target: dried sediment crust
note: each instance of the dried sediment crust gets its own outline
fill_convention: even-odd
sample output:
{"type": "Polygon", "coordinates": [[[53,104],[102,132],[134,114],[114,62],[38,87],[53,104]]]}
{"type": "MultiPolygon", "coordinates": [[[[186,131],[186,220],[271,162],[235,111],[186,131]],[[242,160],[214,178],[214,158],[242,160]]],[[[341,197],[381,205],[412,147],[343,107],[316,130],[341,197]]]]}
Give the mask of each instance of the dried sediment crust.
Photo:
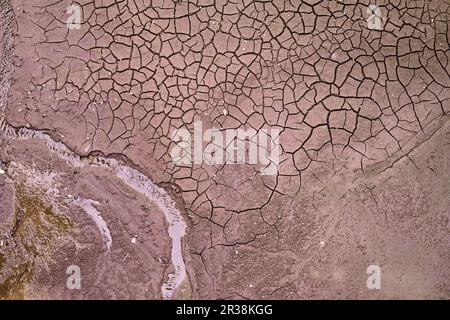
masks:
{"type": "Polygon", "coordinates": [[[68,1],[31,1],[12,0],[18,23],[15,31],[16,69],[6,113],[8,124],[48,131],[80,155],[92,153],[121,156],[159,183],[172,186],[174,195],[183,201],[189,218],[185,253],[195,298],[254,298],[373,297],[365,288],[365,268],[372,263],[381,263],[394,284],[403,271],[410,276],[407,284],[375,293],[385,298],[419,296],[444,297],[448,295],[448,240],[448,198],[447,167],[449,96],[449,4],[444,1],[378,1],[383,19],[382,30],[369,29],[367,23],[369,2],[315,1],[82,1],[82,28],[68,30],[66,26],[68,1]],[[170,155],[172,131],[184,127],[192,130],[195,121],[202,121],[204,128],[280,128],[281,162],[276,176],[263,176],[251,165],[213,166],[205,164],[180,167],[174,164],[170,155]],[[428,276],[428,282],[414,277],[413,260],[428,276]],[[423,188],[434,189],[433,193],[422,193],[423,188]],[[429,264],[441,266],[434,272],[429,264]],[[405,245],[399,245],[396,234],[405,245]],[[402,207],[396,205],[393,194],[402,207]]]}

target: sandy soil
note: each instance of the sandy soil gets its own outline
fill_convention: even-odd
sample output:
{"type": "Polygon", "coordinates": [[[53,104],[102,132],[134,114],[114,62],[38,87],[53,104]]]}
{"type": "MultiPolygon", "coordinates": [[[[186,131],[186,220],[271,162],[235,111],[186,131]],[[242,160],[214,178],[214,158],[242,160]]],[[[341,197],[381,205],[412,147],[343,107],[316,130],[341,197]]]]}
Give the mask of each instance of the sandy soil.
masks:
{"type": "Polygon", "coordinates": [[[449,4],[445,1],[377,1],[384,19],[381,32],[367,27],[369,1],[144,1],[80,0],[82,12],[81,29],[67,29],[69,0],[49,1],[0,0],[4,21],[10,3],[15,15],[12,32],[15,53],[9,69],[6,23],[0,30],[3,45],[0,100],[6,100],[1,113],[0,160],[6,172],[0,178],[0,275],[0,298],[161,299],[161,287],[173,270],[168,226],[160,207],[117,179],[109,169],[75,168],[37,139],[13,139],[4,127],[43,132],[85,159],[100,157],[113,158],[140,171],[170,194],[188,227],[181,246],[187,275],[173,298],[228,299],[369,299],[450,298],[450,127],[449,4]],[[282,153],[277,175],[263,176],[256,165],[175,165],[170,156],[172,130],[184,127],[192,130],[195,121],[202,121],[204,132],[209,128],[279,128],[282,153]],[[78,206],[71,205],[71,198],[95,199],[112,236],[111,250],[107,249],[97,224],[78,206]],[[75,264],[82,267],[82,290],[66,289],[66,267],[75,264]],[[369,290],[366,286],[368,265],[381,266],[381,290],[369,290]]]}

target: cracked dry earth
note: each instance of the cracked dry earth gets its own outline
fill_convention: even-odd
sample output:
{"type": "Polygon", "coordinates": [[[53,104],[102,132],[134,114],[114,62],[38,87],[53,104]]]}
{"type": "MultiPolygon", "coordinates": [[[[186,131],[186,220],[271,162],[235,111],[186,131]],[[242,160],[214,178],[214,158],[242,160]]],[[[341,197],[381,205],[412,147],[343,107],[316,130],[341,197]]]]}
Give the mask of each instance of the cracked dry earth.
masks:
{"type": "Polygon", "coordinates": [[[262,1],[190,0],[78,0],[82,13],[80,29],[67,29],[69,0],[0,0],[0,60],[0,124],[0,298],[5,299],[346,299],[450,299],[450,98],[449,1],[418,1],[312,0],[262,1]],[[196,121],[202,121],[203,128],[280,129],[281,155],[277,175],[263,175],[257,165],[176,165],[170,157],[172,131],[184,127],[192,131],[196,121]],[[68,290],[66,269],[71,265],[81,266],[81,290],[68,290]],[[378,4],[383,18],[382,30],[368,29],[368,5],[378,4]],[[369,290],[366,283],[370,264],[381,267],[381,289],[369,290]],[[135,176],[151,186],[148,194],[137,186],[135,176]],[[119,176],[124,167],[130,176],[119,176]]]}

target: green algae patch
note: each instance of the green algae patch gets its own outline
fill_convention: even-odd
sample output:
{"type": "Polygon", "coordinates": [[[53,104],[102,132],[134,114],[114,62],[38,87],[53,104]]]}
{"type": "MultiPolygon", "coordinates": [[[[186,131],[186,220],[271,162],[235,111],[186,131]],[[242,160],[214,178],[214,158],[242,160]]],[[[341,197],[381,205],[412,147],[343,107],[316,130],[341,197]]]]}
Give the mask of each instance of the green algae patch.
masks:
{"type": "Polygon", "coordinates": [[[22,244],[29,252],[33,252],[34,256],[41,256],[53,246],[58,237],[66,233],[72,226],[70,219],[64,215],[56,213],[52,206],[46,202],[43,194],[39,194],[36,190],[28,190],[23,186],[19,186],[16,191],[16,207],[14,221],[14,238],[19,240],[22,244]]]}
{"type": "Polygon", "coordinates": [[[3,254],[1,252],[0,255],[0,270],[1,270],[5,261],[5,258],[3,254]]]}
{"type": "Polygon", "coordinates": [[[34,264],[43,265],[47,265],[51,260],[51,256],[53,252],[73,228],[73,222],[65,215],[57,212],[53,206],[47,201],[44,193],[21,184],[16,187],[15,200],[15,209],[13,221],[13,228],[7,245],[0,249],[0,299],[25,299],[27,284],[32,281],[35,271],[34,264]]]}
{"type": "Polygon", "coordinates": [[[28,282],[32,280],[33,270],[33,265],[30,263],[26,263],[12,269],[13,270],[8,277],[7,276],[1,284],[0,282],[0,299],[17,300],[25,300],[25,287],[28,282]]]}

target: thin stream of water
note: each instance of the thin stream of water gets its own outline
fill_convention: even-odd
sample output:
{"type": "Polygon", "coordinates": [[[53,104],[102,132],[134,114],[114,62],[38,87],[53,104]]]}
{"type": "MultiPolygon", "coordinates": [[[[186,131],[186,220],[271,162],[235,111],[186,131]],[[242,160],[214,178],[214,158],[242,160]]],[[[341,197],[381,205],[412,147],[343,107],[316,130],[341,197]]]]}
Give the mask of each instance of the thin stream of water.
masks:
{"type": "Polygon", "coordinates": [[[101,214],[93,205],[99,205],[100,203],[96,201],[90,199],[78,198],[73,203],[79,206],[84,209],[84,210],[91,218],[95,223],[99,230],[101,234],[106,246],[109,252],[112,245],[112,237],[109,229],[107,226],[106,222],[103,218],[101,214]]]}

